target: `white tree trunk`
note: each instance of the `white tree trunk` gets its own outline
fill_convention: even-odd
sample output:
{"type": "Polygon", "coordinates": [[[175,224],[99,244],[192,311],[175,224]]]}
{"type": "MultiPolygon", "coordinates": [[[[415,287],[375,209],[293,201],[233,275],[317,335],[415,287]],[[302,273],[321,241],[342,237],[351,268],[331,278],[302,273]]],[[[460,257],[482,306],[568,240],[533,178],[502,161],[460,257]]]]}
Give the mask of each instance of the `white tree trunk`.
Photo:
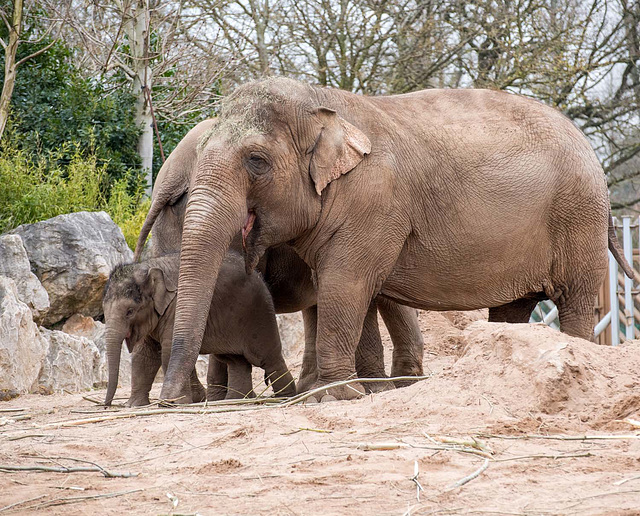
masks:
{"type": "Polygon", "coordinates": [[[136,98],[136,123],[141,132],[138,142],[138,149],[142,162],[142,170],[147,181],[146,195],[150,197],[152,188],[153,136],[153,127],[151,113],[146,88],[150,91],[152,82],[152,71],[149,65],[149,23],[150,17],[149,0],[140,0],[132,6],[131,16],[125,25],[125,30],[130,41],[131,55],[134,75],[133,86],[133,93],[136,98]]]}

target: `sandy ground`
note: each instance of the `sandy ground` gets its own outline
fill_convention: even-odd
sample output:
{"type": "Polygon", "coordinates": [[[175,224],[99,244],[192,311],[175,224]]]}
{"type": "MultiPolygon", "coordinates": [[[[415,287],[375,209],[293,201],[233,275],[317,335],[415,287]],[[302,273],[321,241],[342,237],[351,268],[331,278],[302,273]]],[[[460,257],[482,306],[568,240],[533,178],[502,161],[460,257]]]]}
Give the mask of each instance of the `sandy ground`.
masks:
{"type": "MultiPolygon", "coordinates": [[[[103,409],[77,395],[25,395],[0,405],[0,509],[1,513],[50,514],[267,514],[271,515],[352,514],[398,515],[409,514],[583,514],[640,515],[640,431],[630,421],[640,419],[640,341],[609,349],[568,337],[540,325],[469,324],[476,316],[421,313],[425,343],[425,363],[432,377],[409,387],[366,396],[361,400],[201,414],[158,414],[64,427],[56,423],[93,417],[131,414],[131,409],[103,409]],[[109,472],[137,474],[129,478],[107,478],[100,472],[57,473],[29,471],[5,472],[3,466],[93,467],[91,461],[109,472]],[[458,488],[455,484],[481,469],[477,477],[458,488]],[[416,468],[422,490],[417,500],[416,468]]],[[[299,367],[300,351],[289,353],[292,369],[299,367]]],[[[102,400],[104,390],[85,394],[102,400]]]]}

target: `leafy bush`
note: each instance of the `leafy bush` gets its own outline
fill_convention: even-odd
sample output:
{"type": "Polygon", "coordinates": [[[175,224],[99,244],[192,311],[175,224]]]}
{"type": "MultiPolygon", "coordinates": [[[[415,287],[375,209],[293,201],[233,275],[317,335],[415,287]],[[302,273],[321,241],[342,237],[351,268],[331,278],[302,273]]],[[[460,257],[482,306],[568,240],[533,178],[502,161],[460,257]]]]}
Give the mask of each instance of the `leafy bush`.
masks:
{"type": "MultiPolygon", "coordinates": [[[[86,78],[73,61],[73,48],[58,40],[50,49],[18,67],[16,81],[11,103],[9,120],[3,139],[16,149],[23,150],[31,156],[57,148],[57,159],[64,164],[68,164],[74,156],[65,151],[80,152],[86,156],[94,155],[97,164],[104,166],[104,171],[110,178],[119,179],[129,170],[140,167],[140,158],[137,151],[138,136],[140,132],[135,123],[135,97],[125,88],[119,87],[117,74],[103,78],[86,78]],[[77,142],[73,149],[66,144],[70,141],[77,142]]],[[[50,42],[47,38],[35,45],[20,45],[18,59],[43,47],[50,42]]],[[[0,67],[4,67],[4,55],[0,53],[0,67]]]]}
{"type": "Polygon", "coordinates": [[[126,172],[122,178],[110,185],[104,165],[98,167],[95,155],[85,156],[78,147],[65,145],[60,151],[52,153],[47,157],[40,157],[36,163],[30,160],[24,151],[4,148],[0,160],[0,233],[8,231],[21,224],[38,222],[61,214],[84,210],[91,211],[105,210],[121,228],[129,245],[133,249],[140,229],[149,207],[149,201],[143,201],[144,183],[139,174],[133,171],[126,172]],[[70,157],[67,165],[58,158],[61,153],[70,157]]]}
{"type": "Polygon", "coordinates": [[[106,210],[110,215],[114,222],[119,225],[130,248],[135,249],[136,242],[150,206],[150,199],[143,199],[145,184],[140,175],[130,175],[122,178],[115,182],[110,192],[110,196],[106,206],[106,210]],[[130,184],[131,180],[135,181],[133,185],[130,184]]]}

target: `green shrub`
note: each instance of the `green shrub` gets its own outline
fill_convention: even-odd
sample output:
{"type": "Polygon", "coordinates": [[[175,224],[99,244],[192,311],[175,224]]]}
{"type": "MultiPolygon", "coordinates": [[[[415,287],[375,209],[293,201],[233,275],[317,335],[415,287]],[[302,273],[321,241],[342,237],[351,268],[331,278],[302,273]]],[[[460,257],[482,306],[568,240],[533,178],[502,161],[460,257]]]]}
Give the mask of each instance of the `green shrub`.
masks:
{"type": "Polygon", "coordinates": [[[142,177],[138,175],[133,177],[130,175],[122,178],[115,182],[110,192],[109,200],[107,203],[106,210],[110,215],[114,222],[119,225],[130,248],[135,249],[136,242],[150,205],[150,199],[143,199],[145,183],[142,177]],[[133,186],[130,184],[133,179],[135,181],[133,186]]]}
{"type": "Polygon", "coordinates": [[[4,148],[0,160],[0,233],[8,231],[22,224],[38,222],[64,213],[105,210],[121,228],[130,247],[134,248],[138,234],[149,208],[150,201],[143,199],[145,181],[137,171],[129,171],[122,177],[110,185],[104,166],[97,166],[95,155],[85,156],[78,147],[65,146],[60,150],[36,161],[30,160],[24,151],[4,148]],[[61,153],[71,157],[66,165],[58,158],[61,153]]]}

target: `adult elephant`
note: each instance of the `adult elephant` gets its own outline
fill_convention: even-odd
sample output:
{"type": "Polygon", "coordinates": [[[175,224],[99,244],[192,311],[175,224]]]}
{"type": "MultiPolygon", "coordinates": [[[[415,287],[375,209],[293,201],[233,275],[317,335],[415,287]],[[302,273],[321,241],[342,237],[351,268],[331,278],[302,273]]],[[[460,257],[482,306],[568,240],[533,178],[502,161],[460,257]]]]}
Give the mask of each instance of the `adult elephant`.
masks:
{"type": "MultiPolygon", "coordinates": [[[[155,257],[180,250],[189,187],[196,170],[198,144],[204,133],[214,128],[215,118],[201,122],[189,131],[172,152],[158,174],[154,187],[152,204],[139,236],[134,259],[139,259],[150,231],[153,231],[150,254],[155,257]]],[[[317,381],[315,345],[317,320],[316,295],[310,267],[288,245],[281,245],[267,251],[258,264],[258,268],[262,274],[272,296],[276,313],[286,313],[302,311],[305,330],[305,349],[301,373],[298,382],[298,391],[304,391],[317,381]]],[[[423,340],[418,323],[415,309],[397,304],[384,298],[373,302],[369,308],[356,354],[356,370],[360,377],[385,377],[382,343],[377,322],[377,307],[389,331],[394,347],[391,372],[393,376],[417,376],[422,374],[423,340]]],[[[239,231],[231,246],[235,250],[242,251],[242,240],[239,231]]],[[[389,384],[367,384],[372,390],[387,388],[389,384]]]]}
{"type": "MultiPolygon", "coordinates": [[[[466,310],[489,307],[492,320],[524,321],[537,301],[550,298],[558,306],[561,328],[566,333],[588,339],[593,331],[593,301],[607,269],[607,248],[620,249],[611,234],[608,192],[602,168],[583,134],[559,112],[532,100],[503,92],[484,90],[427,90],[398,96],[366,97],[280,78],[251,83],[237,89],[223,104],[217,124],[205,135],[185,215],[175,326],[171,358],[160,397],[175,398],[189,379],[189,368],[196,360],[210,300],[223,255],[237,231],[242,230],[247,268],[255,267],[266,249],[287,242],[316,273],[318,310],[316,350],[318,371],[316,387],[354,376],[356,346],[371,299],[376,295],[419,308],[431,310],[466,310]]],[[[354,398],[362,388],[334,388],[327,392],[340,399],[354,398]]]]}

